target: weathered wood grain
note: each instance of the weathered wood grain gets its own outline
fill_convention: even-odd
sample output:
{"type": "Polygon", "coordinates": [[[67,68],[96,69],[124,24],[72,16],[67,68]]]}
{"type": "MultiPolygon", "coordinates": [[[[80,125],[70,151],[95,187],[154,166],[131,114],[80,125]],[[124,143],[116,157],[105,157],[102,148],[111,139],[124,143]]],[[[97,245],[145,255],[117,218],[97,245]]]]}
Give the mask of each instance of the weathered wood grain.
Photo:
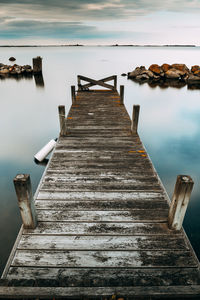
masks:
{"type": "Polygon", "coordinates": [[[95,211],[101,210],[105,211],[110,210],[116,211],[125,210],[147,210],[149,213],[149,210],[155,210],[155,214],[158,208],[158,212],[161,210],[166,210],[168,211],[169,207],[167,203],[159,198],[152,201],[139,199],[135,200],[98,200],[100,199],[84,200],[80,201],[80,200],[57,200],[53,199],[55,201],[43,199],[35,201],[35,205],[37,209],[55,210],[62,210],[67,208],[68,211],[73,210],[88,211],[86,210],[95,211]]]}
{"type": "Polygon", "coordinates": [[[62,235],[64,236],[40,235],[23,235],[20,241],[18,248],[20,250],[25,249],[40,250],[44,249],[45,250],[96,250],[146,250],[144,249],[153,250],[189,250],[188,246],[184,240],[179,236],[171,236],[169,235],[165,236],[161,235],[153,236],[70,236],[62,235]]]}
{"type": "Polygon", "coordinates": [[[51,285],[74,287],[74,286],[81,287],[121,287],[145,287],[149,286],[152,287],[152,282],[158,287],[164,288],[166,286],[170,287],[182,285],[183,286],[200,285],[200,276],[197,268],[190,268],[190,272],[188,272],[188,268],[167,268],[163,269],[137,268],[132,269],[132,268],[125,269],[121,268],[108,268],[104,269],[100,268],[98,270],[94,268],[52,268],[40,268],[32,267],[28,268],[22,267],[11,267],[9,274],[10,279],[9,283],[11,286],[16,284],[16,280],[19,286],[21,281],[21,285],[24,285],[24,280],[27,286],[32,286],[36,280],[38,286],[44,286],[51,285]]]}
{"type": "Polygon", "coordinates": [[[53,210],[38,210],[38,220],[45,222],[51,221],[52,222],[66,222],[70,221],[75,222],[114,222],[118,223],[133,222],[145,222],[143,223],[150,222],[166,222],[168,215],[168,209],[146,210],[142,209],[134,210],[107,211],[93,211],[89,210],[81,211],[68,211],[67,205],[66,207],[62,207],[62,210],[55,209],[53,210]]]}
{"type": "Polygon", "coordinates": [[[24,234],[41,234],[64,235],[68,234],[75,235],[131,235],[129,236],[136,235],[170,235],[168,234],[174,235],[178,234],[177,231],[173,231],[168,228],[168,224],[166,223],[116,223],[98,222],[94,223],[62,222],[38,222],[38,226],[34,230],[28,229],[30,230],[24,230],[24,234]]]}
{"type": "Polygon", "coordinates": [[[104,268],[116,267],[117,268],[157,267],[193,267],[197,267],[198,263],[190,251],[172,251],[168,250],[158,251],[152,251],[148,250],[134,251],[102,251],[67,250],[63,251],[52,250],[17,250],[11,266],[14,266],[58,267],[81,267],[85,268],[89,267],[104,268]]]}
{"type": "Polygon", "coordinates": [[[49,192],[40,190],[37,196],[37,199],[49,199],[56,200],[60,199],[67,200],[91,200],[96,201],[103,200],[107,201],[108,200],[123,200],[121,201],[128,200],[141,200],[152,201],[152,202],[157,199],[159,199],[164,202],[165,196],[162,192],[133,192],[135,193],[128,191],[124,192],[116,191],[102,191],[104,192],[92,191],[87,192],[81,191],[82,192],[76,191],[71,191],[67,192],[55,191],[49,192]]]}

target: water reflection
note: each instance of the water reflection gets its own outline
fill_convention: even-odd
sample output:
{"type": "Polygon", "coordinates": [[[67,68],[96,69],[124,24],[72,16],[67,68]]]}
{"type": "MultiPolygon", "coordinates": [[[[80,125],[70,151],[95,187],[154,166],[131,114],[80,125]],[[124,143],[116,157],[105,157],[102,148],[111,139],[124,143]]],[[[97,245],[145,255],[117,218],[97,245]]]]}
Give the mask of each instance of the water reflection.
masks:
{"type": "Polygon", "coordinates": [[[44,88],[44,83],[43,74],[41,73],[39,74],[34,74],[35,83],[37,87],[42,88],[44,88]]]}
{"type": "Polygon", "coordinates": [[[34,158],[34,162],[38,165],[42,166],[46,166],[48,164],[49,160],[50,159],[46,159],[46,158],[41,161],[38,161],[38,160],[34,158]]]}
{"type": "MultiPolygon", "coordinates": [[[[187,84],[186,82],[179,80],[181,81],[175,80],[170,80],[164,79],[166,80],[153,81],[145,80],[139,81],[132,78],[129,78],[133,81],[140,85],[146,84],[147,83],[149,87],[153,88],[158,87],[162,89],[166,89],[170,87],[178,89],[180,89],[186,86],[187,84]]],[[[188,85],[188,89],[200,89],[200,85],[196,85],[192,84],[194,85],[188,85]]]]}
{"type": "Polygon", "coordinates": [[[7,79],[12,80],[18,81],[25,80],[32,80],[34,76],[35,83],[36,85],[36,87],[43,88],[44,88],[44,80],[43,75],[42,73],[36,74],[35,74],[31,72],[30,73],[12,74],[8,73],[4,74],[0,74],[0,80],[3,81],[7,79]]]}

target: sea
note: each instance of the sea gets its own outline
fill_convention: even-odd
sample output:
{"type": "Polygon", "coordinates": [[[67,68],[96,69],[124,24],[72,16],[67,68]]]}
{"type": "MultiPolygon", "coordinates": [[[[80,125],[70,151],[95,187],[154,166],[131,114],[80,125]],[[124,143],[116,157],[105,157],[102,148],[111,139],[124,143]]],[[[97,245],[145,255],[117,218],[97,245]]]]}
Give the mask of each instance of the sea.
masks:
{"type": "Polygon", "coordinates": [[[182,174],[191,176],[194,181],[194,187],[184,221],[184,228],[197,255],[200,259],[200,89],[190,89],[186,86],[182,87],[150,86],[146,83],[139,84],[120,74],[130,72],[138,66],[149,66],[154,63],[161,65],[165,63],[171,64],[176,63],[184,63],[189,67],[200,64],[200,47],[126,47],[94,46],[74,47],[0,47],[0,63],[9,64],[8,57],[15,56],[17,65],[32,65],[32,58],[42,56],[43,70],[42,79],[31,76],[27,78],[0,78],[0,246],[0,274],[3,270],[21,225],[21,219],[13,183],[13,178],[20,173],[30,174],[32,183],[33,192],[35,192],[46,166],[37,165],[34,161],[34,155],[50,140],[58,137],[59,133],[58,105],[65,105],[67,112],[71,105],[71,85],[77,85],[77,75],[81,75],[96,79],[100,79],[112,75],[118,75],[118,91],[120,85],[124,85],[125,89],[124,102],[128,112],[131,117],[133,105],[140,104],[139,134],[170,198],[172,197],[177,175],[182,174]]]}

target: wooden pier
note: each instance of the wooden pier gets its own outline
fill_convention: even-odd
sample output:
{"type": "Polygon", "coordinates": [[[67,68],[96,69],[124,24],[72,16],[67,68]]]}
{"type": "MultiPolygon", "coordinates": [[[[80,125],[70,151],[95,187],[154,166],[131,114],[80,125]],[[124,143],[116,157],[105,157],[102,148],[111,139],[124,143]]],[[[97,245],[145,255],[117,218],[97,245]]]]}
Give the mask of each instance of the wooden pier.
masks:
{"type": "Polygon", "coordinates": [[[78,80],[78,92],[72,86],[72,106],[66,118],[63,105],[59,107],[59,113],[61,130],[59,139],[37,190],[33,204],[29,176],[22,175],[15,177],[15,184],[22,216],[26,216],[3,274],[0,289],[0,298],[65,299],[169,299],[200,299],[200,277],[199,262],[181,226],[193,184],[189,176],[183,175],[178,177],[171,205],[161,182],[137,133],[139,112],[139,106],[134,106],[132,122],[123,104],[124,88],[120,87],[120,95],[116,89],[116,75],[97,81],[79,75],[78,80]],[[87,90],[95,84],[99,84],[108,90],[87,90]],[[114,86],[105,82],[114,79],[114,86]],[[82,85],[81,80],[90,82],[82,85]]]}

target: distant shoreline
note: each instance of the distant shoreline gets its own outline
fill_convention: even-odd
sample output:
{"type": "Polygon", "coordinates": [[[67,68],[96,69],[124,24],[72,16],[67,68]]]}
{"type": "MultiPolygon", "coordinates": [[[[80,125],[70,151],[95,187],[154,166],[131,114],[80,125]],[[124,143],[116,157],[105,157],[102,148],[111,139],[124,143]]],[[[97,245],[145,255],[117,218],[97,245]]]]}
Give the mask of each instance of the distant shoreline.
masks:
{"type": "Polygon", "coordinates": [[[0,45],[0,48],[14,48],[21,47],[19,48],[32,47],[199,47],[196,45],[141,45],[123,44],[105,45],[86,45],[76,44],[74,45],[0,45]]]}

